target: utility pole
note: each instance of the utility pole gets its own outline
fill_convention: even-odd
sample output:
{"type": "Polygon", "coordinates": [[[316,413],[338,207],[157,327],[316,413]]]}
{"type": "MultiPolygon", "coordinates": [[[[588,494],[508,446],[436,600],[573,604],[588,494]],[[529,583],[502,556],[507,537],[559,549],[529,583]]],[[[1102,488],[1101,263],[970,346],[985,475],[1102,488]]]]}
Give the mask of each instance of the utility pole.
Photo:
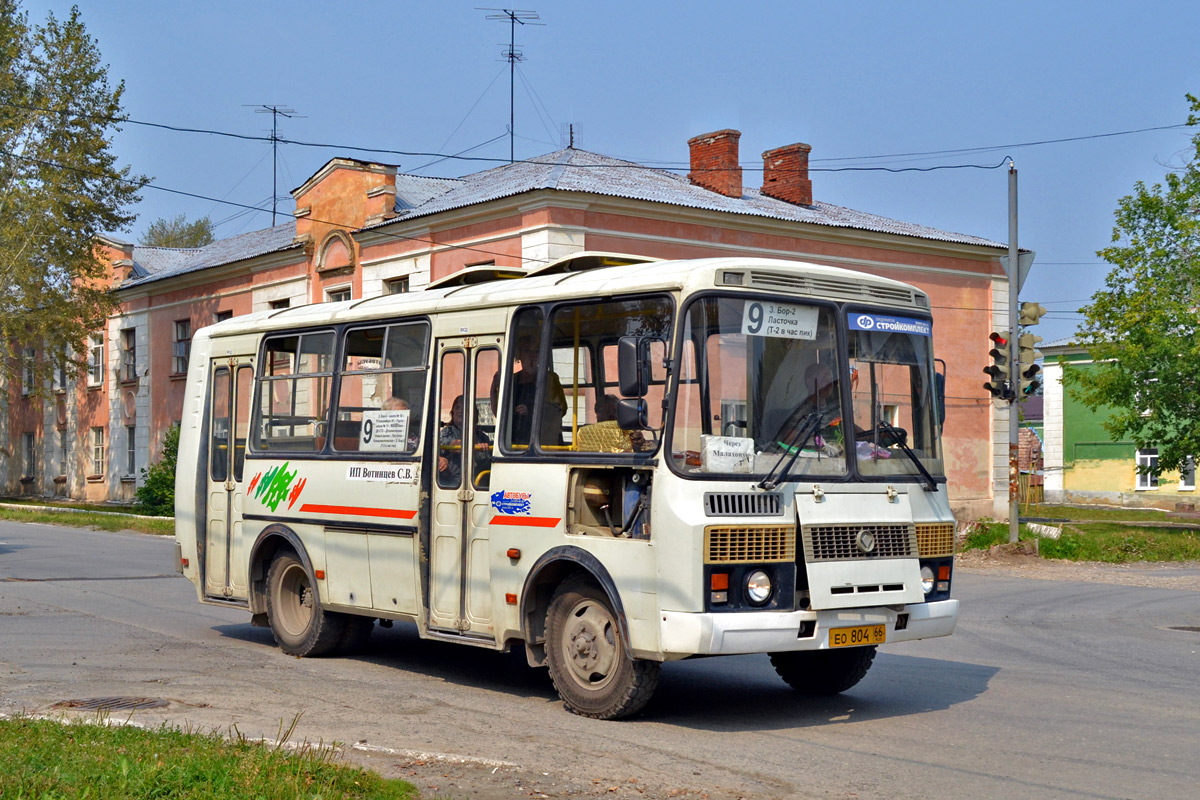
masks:
{"type": "Polygon", "coordinates": [[[532,22],[540,18],[536,11],[526,10],[487,8],[477,8],[476,10],[492,11],[497,13],[487,15],[485,19],[508,21],[510,25],[510,41],[506,50],[501,55],[510,63],[510,121],[509,125],[510,143],[510,163],[514,163],[515,103],[515,66],[518,61],[524,60],[523,53],[515,49],[515,25],[543,24],[532,22]]]}
{"type": "Polygon", "coordinates": [[[1008,487],[1009,511],[1009,542],[1015,544],[1018,540],[1019,525],[1018,510],[1019,468],[1019,384],[1016,372],[1018,363],[1019,317],[1018,297],[1020,281],[1018,274],[1018,177],[1014,162],[1010,158],[1008,188],[1009,232],[1007,274],[1008,284],[1008,325],[1012,334],[1009,338],[1009,349],[1010,379],[1013,383],[1013,389],[1009,394],[1009,423],[1008,427],[1009,453],[1008,487]]]}
{"type": "Polygon", "coordinates": [[[272,222],[272,228],[276,223],[276,215],[278,194],[277,189],[277,156],[278,138],[277,121],[279,116],[293,118],[298,116],[294,109],[273,105],[255,104],[247,107],[255,107],[255,113],[272,113],[272,124],[271,135],[273,162],[272,222]]]}

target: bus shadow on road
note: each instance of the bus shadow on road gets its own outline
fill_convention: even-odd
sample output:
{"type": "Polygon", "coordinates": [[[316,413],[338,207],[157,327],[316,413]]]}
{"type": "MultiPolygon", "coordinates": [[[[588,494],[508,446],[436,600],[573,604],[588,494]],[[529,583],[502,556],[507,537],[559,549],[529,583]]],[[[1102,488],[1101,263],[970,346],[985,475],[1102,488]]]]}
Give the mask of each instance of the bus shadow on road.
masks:
{"type": "MultiPolygon", "coordinates": [[[[944,709],[970,701],[985,691],[999,667],[879,652],[868,675],[859,684],[841,695],[814,698],[793,690],[776,675],[766,654],[694,659],[664,664],[658,688],[647,708],[634,719],[716,731],[740,731],[822,726],[905,716],[944,709]]],[[[369,663],[476,689],[556,703],[558,699],[546,669],[529,667],[522,646],[506,653],[419,638],[413,624],[397,623],[392,629],[376,627],[369,642],[359,652],[335,658],[369,663]]],[[[216,626],[215,630],[227,637],[275,648],[270,630],[243,625],[216,626]]]]}
{"type": "Polygon", "coordinates": [[[665,665],[657,692],[642,717],[648,720],[714,731],[740,731],[819,726],[900,717],[948,708],[974,699],[985,691],[992,677],[999,671],[998,667],[894,654],[878,653],[869,674],[857,685],[841,695],[809,697],[794,690],[778,677],[765,654],[692,660],[665,665]]]}

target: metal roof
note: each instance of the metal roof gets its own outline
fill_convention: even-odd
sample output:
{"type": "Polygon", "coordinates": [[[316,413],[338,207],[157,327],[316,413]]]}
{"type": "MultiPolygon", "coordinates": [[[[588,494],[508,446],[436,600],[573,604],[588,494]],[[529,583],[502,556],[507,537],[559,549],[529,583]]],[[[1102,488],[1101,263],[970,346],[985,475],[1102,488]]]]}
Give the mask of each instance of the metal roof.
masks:
{"type": "Polygon", "coordinates": [[[753,188],[745,187],[741,198],[732,198],[693,184],[685,176],[583,150],[568,148],[544,156],[508,164],[422,188],[433,195],[420,204],[400,203],[401,183],[417,176],[397,175],[397,217],[364,228],[375,229],[393,223],[538,190],[552,189],[647,201],[692,208],[820,225],[892,234],[939,241],[1003,248],[1008,245],[980,237],[940,230],[821,202],[804,207],[770,197],[753,188]]]}
{"type": "Polygon", "coordinates": [[[296,229],[294,220],[285,224],[220,240],[201,248],[189,249],[179,249],[139,246],[134,246],[135,277],[119,287],[124,289],[250,258],[302,246],[295,241],[296,229]]]}

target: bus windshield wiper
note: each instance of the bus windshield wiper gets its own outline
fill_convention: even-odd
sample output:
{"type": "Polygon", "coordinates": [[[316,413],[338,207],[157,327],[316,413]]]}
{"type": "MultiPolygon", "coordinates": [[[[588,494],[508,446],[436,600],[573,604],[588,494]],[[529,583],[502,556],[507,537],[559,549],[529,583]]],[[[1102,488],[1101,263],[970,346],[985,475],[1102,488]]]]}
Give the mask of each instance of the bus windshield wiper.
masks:
{"type": "Polygon", "coordinates": [[[922,486],[926,491],[937,492],[936,482],[921,460],[907,444],[905,433],[882,418],[878,419],[877,427],[890,434],[893,441],[916,466],[923,478],[922,486]]]}
{"type": "Polygon", "coordinates": [[[801,451],[818,429],[822,415],[820,411],[814,410],[803,417],[798,425],[794,428],[790,438],[786,441],[777,442],[784,450],[779,459],[758,485],[760,489],[772,490],[785,479],[801,451]]]}

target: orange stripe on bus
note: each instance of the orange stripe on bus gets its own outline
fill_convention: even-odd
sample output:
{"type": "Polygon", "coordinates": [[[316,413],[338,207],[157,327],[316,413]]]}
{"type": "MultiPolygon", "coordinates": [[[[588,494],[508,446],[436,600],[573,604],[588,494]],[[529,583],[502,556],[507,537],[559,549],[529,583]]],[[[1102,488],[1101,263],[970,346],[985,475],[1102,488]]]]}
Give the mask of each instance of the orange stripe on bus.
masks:
{"type": "Polygon", "coordinates": [[[538,517],[534,517],[507,515],[496,515],[491,520],[489,524],[494,524],[535,527],[555,527],[561,520],[561,518],[538,517]]]}
{"type": "Polygon", "coordinates": [[[302,504],[300,512],[327,513],[356,516],[370,516],[407,519],[411,519],[416,516],[416,510],[406,510],[379,508],[351,507],[346,506],[311,504],[302,504]]]}

